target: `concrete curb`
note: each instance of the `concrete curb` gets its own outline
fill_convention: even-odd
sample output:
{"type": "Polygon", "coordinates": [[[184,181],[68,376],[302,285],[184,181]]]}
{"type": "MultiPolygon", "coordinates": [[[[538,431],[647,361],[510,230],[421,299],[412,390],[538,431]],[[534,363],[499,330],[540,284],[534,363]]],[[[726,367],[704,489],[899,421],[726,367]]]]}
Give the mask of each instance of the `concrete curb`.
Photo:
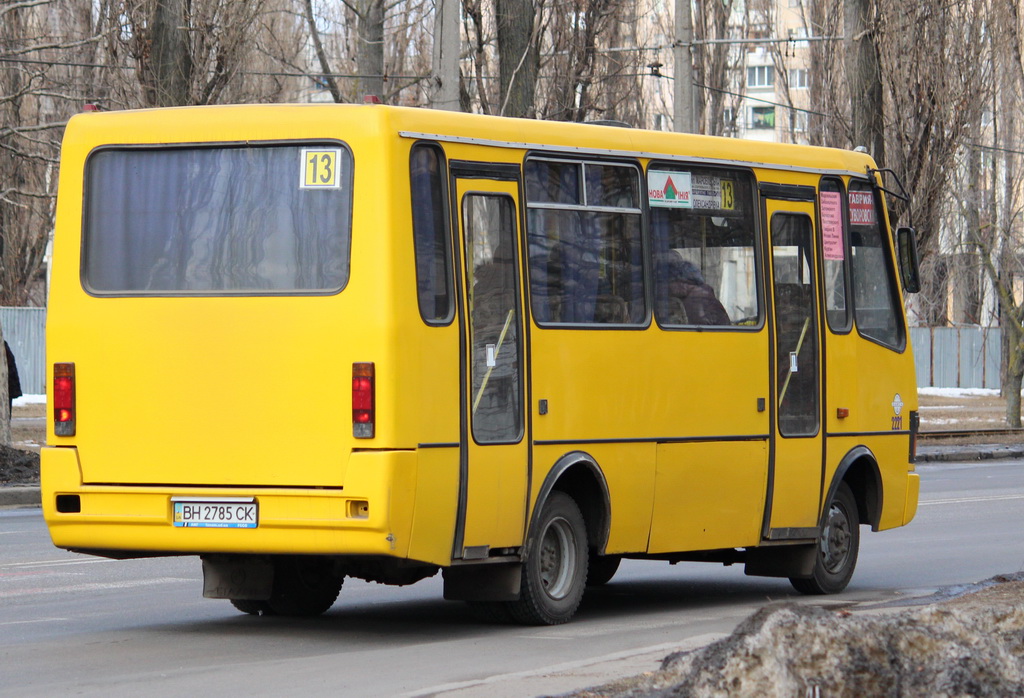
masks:
{"type": "Polygon", "coordinates": [[[41,490],[39,486],[0,486],[0,508],[5,507],[41,507],[41,490]]]}
{"type": "Polygon", "coordinates": [[[980,445],[952,446],[918,446],[917,463],[940,462],[963,462],[996,460],[1019,459],[1024,458],[1024,445],[984,444],[980,445]]]}

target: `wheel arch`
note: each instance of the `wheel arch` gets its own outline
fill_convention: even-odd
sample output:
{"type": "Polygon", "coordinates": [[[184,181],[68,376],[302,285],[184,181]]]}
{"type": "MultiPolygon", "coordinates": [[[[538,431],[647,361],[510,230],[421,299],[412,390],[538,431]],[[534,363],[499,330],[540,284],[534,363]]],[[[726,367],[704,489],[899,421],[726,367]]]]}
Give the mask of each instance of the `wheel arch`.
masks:
{"type": "Polygon", "coordinates": [[[606,478],[596,460],[584,451],[574,451],[561,456],[549,471],[541,486],[530,517],[525,554],[529,554],[540,513],[552,492],[560,491],[573,498],[580,510],[587,530],[588,548],[603,553],[610,531],[610,497],[606,478]]]}
{"type": "Polygon", "coordinates": [[[883,498],[883,490],[880,472],[875,455],[868,447],[861,445],[853,448],[845,455],[834,474],[824,501],[826,505],[823,509],[822,518],[827,512],[827,503],[832,501],[840,484],[846,482],[853,494],[857,504],[857,512],[861,523],[870,524],[872,531],[877,531],[881,517],[883,498]]]}

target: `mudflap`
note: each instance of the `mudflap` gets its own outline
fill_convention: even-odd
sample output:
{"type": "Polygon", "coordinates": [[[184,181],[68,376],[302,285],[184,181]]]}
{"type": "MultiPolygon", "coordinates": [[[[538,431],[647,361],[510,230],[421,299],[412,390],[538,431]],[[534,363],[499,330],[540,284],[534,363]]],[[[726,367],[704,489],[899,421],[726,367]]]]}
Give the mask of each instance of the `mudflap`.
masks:
{"type": "Polygon", "coordinates": [[[270,600],[273,588],[274,570],[273,565],[268,558],[249,556],[208,555],[202,557],[204,584],[203,597],[208,598],[246,600],[270,600]]]}
{"type": "Polygon", "coordinates": [[[808,578],[812,576],[816,559],[816,544],[811,544],[792,545],[751,548],[746,551],[745,567],[744,572],[749,576],[781,577],[786,578],[808,578]]]}
{"type": "Polygon", "coordinates": [[[451,567],[443,570],[444,588],[444,599],[449,600],[472,601],[514,601],[519,599],[522,570],[522,565],[518,563],[504,563],[502,564],[486,564],[451,567]]]}

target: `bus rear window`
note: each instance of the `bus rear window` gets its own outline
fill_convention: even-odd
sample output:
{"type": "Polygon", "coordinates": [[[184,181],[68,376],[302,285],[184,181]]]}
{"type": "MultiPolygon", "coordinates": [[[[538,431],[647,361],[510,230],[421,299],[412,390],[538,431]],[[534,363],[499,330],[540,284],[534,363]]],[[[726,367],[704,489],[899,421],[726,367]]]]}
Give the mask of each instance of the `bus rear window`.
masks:
{"type": "Polygon", "coordinates": [[[352,158],[348,150],[337,143],[240,147],[180,148],[115,148],[99,150],[90,156],[86,169],[82,275],[85,288],[93,293],[122,295],[169,294],[223,295],[228,294],[330,293],[340,290],[348,280],[351,224],[352,158]]]}

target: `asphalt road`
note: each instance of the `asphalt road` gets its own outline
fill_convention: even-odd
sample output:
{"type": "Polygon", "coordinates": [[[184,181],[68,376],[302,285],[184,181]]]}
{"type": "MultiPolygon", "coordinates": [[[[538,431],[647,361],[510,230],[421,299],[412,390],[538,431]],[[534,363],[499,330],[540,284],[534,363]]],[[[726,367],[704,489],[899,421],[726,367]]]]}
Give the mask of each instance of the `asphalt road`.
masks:
{"type": "Polygon", "coordinates": [[[627,561],[609,586],[589,592],[577,618],[569,625],[547,628],[484,625],[475,621],[461,604],[442,601],[439,577],[402,589],[347,580],[338,603],[322,618],[305,620],[244,616],[224,601],[202,599],[200,566],[196,558],[108,561],[68,553],[52,548],[38,509],[0,511],[0,695],[211,695],[256,696],[289,694],[363,696],[423,695],[468,696],[529,696],[562,692],[657,668],[660,658],[677,648],[698,645],[729,631],[741,620],[768,601],[790,599],[814,603],[902,601],[1024,568],[1024,540],[1019,525],[1024,516],[1024,461],[922,465],[922,500],[917,519],[908,527],[874,535],[863,529],[860,564],[849,589],[841,595],[814,599],[797,596],[783,580],[744,577],[741,567],[627,561]]]}

